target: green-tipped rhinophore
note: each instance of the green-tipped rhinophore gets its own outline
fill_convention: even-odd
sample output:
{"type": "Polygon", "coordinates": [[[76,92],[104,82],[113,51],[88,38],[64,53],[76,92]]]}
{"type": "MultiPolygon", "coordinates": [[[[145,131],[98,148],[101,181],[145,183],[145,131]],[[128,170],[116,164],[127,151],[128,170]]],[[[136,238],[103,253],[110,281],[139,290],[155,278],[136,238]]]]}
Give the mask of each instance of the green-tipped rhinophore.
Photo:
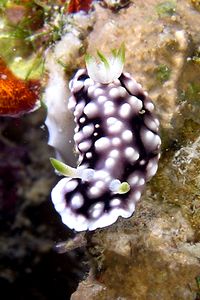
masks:
{"type": "Polygon", "coordinates": [[[122,182],[120,186],[119,187],[118,194],[123,194],[127,193],[130,189],[130,184],[129,186],[128,182],[122,182]]]}
{"type": "Polygon", "coordinates": [[[77,169],[71,167],[58,160],[54,158],[50,158],[50,161],[55,170],[61,174],[62,175],[69,177],[78,177],[76,176],[77,172],[77,169]]]}

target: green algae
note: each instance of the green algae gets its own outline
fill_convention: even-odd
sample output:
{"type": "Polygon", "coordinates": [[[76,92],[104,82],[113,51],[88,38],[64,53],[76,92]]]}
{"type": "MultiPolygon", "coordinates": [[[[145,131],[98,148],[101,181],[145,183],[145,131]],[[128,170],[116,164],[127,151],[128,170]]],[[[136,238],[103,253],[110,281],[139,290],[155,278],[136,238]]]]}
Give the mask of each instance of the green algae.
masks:
{"type": "Polygon", "coordinates": [[[176,10],[176,2],[174,1],[164,1],[166,2],[162,2],[156,5],[156,11],[159,16],[160,17],[171,16],[175,14],[176,10]]]}
{"type": "Polygon", "coordinates": [[[34,31],[39,29],[40,27],[43,14],[42,10],[37,7],[33,0],[27,3],[21,4],[17,1],[4,1],[4,5],[1,6],[0,13],[1,20],[0,37],[0,56],[7,64],[15,74],[21,78],[25,79],[30,78],[38,78],[41,76],[42,66],[41,54],[39,54],[39,48],[37,51],[37,46],[32,41],[28,41],[27,38],[32,35],[34,31]]]}
{"type": "Polygon", "coordinates": [[[151,182],[152,191],[156,196],[156,198],[165,203],[179,208],[190,224],[193,228],[195,233],[195,239],[200,240],[200,147],[199,128],[199,124],[193,120],[185,119],[180,121],[180,128],[177,121],[176,133],[169,138],[169,144],[164,149],[162,153],[162,158],[159,164],[159,168],[157,174],[151,182]]]}
{"type": "MultiPolygon", "coordinates": [[[[180,95],[180,99],[183,101],[188,101],[192,102],[196,101],[195,102],[200,100],[200,83],[194,82],[188,82],[186,89],[182,91],[180,95]]],[[[200,105],[200,103],[197,104],[200,105]]]]}
{"type": "Polygon", "coordinates": [[[196,47],[198,48],[194,50],[194,53],[191,58],[192,61],[198,64],[200,64],[200,47],[196,47]]]}
{"type": "Polygon", "coordinates": [[[11,70],[18,76],[23,79],[36,79],[40,78],[44,70],[44,53],[49,46],[51,44],[60,39],[63,27],[63,9],[51,3],[42,1],[32,1],[27,2],[17,1],[7,1],[1,2],[0,9],[0,56],[6,63],[11,70]]]}
{"type": "Polygon", "coordinates": [[[25,60],[21,59],[17,60],[18,59],[13,60],[13,62],[9,64],[9,67],[13,72],[17,76],[26,80],[29,79],[36,79],[41,78],[44,72],[44,59],[41,54],[37,54],[39,55],[33,55],[28,58],[25,60]]]}
{"type": "Polygon", "coordinates": [[[165,64],[160,64],[156,69],[156,76],[158,81],[162,83],[163,83],[168,80],[169,80],[171,72],[170,68],[165,64]]]}

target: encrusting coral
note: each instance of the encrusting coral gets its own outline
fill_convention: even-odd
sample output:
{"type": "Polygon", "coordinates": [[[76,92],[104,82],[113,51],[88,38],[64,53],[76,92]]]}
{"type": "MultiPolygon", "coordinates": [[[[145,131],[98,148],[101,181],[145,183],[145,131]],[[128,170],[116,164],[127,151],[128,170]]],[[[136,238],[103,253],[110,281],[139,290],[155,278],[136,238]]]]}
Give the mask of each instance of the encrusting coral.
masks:
{"type": "Polygon", "coordinates": [[[40,84],[38,80],[31,80],[27,81],[17,78],[9,69],[6,65],[4,61],[0,57],[0,116],[4,116],[19,117],[24,114],[32,112],[40,107],[39,96],[40,88],[40,84]]]}

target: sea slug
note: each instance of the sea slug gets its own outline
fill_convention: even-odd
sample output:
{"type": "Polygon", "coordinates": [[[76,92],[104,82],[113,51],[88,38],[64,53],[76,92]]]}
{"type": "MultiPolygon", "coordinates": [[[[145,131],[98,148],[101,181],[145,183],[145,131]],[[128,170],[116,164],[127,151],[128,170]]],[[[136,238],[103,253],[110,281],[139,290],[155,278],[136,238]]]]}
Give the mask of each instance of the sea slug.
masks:
{"type": "Polygon", "coordinates": [[[52,200],[56,210],[60,213],[62,220],[68,227],[77,231],[92,230],[110,225],[116,221],[119,216],[127,218],[132,215],[144,189],[146,181],[150,179],[157,171],[161,140],[159,136],[159,122],[154,113],[154,105],[146,92],[142,90],[141,85],[134,80],[129,73],[122,73],[124,58],[124,47],[122,46],[118,51],[114,51],[110,59],[106,59],[102,53],[98,52],[101,63],[97,64],[94,58],[89,55],[86,60],[87,69],[79,69],[70,83],[71,95],[68,106],[73,113],[76,125],[74,137],[76,151],[79,155],[78,168],[72,168],[59,161],[51,159],[53,166],[61,173],[67,176],[59,181],[52,191],[52,200]]]}

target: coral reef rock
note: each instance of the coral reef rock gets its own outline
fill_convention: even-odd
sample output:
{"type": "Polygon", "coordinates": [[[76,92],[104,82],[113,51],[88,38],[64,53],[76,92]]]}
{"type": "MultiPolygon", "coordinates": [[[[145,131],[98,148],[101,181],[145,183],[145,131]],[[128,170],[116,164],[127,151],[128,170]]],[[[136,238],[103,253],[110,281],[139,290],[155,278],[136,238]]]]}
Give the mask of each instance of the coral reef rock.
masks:
{"type": "Polygon", "coordinates": [[[142,1],[136,0],[127,7],[115,12],[96,4],[96,22],[88,40],[88,52],[93,54],[97,48],[108,54],[111,48],[116,48],[123,41],[126,45],[126,62],[125,67],[148,92],[156,105],[158,116],[161,122],[162,154],[157,174],[149,184],[138,206],[135,214],[128,220],[121,219],[112,226],[87,234],[87,247],[91,262],[91,268],[88,278],[80,284],[76,292],[71,296],[71,300],[87,299],[92,300],[133,300],[173,300],[177,299],[186,300],[199,299],[200,293],[200,264],[199,260],[200,252],[200,186],[199,182],[200,166],[199,160],[200,152],[200,133],[199,129],[200,117],[199,105],[200,97],[200,86],[199,82],[200,74],[199,60],[200,54],[199,48],[200,40],[199,30],[200,24],[200,16],[193,1],[163,1],[154,0],[142,1]]]}

